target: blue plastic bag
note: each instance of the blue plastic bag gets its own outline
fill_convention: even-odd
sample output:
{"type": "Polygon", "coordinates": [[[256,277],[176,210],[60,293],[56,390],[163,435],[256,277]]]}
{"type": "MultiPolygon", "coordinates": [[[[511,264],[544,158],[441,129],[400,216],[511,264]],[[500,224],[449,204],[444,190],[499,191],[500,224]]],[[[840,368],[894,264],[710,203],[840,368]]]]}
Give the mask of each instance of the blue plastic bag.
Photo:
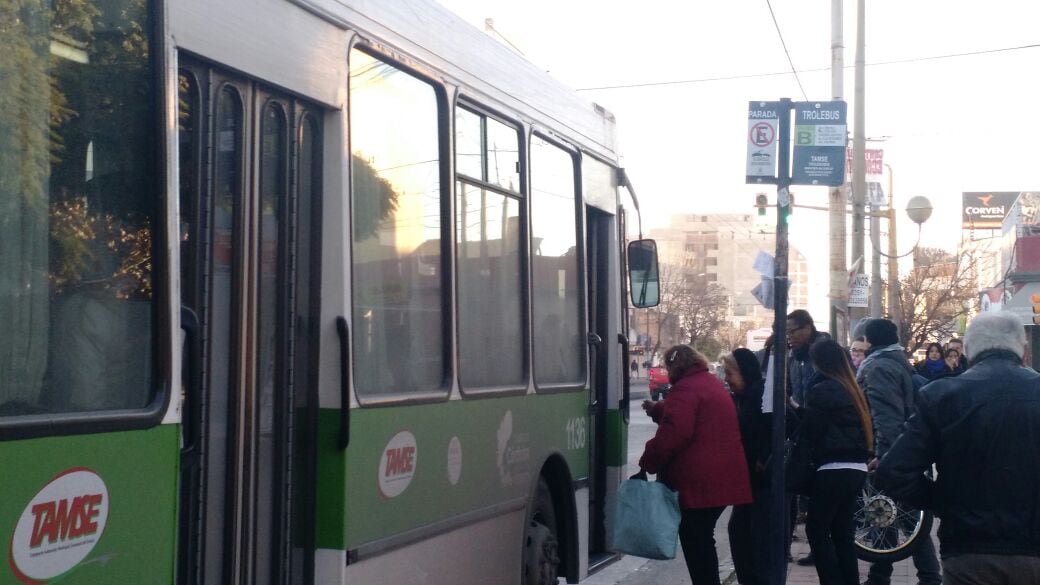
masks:
{"type": "Polygon", "coordinates": [[[675,558],[680,517],[678,493],[670,489],[662,483],[636,479],[627,479],[619,487],[613,533],[613,545],[615,550],[631,555],[653,559],[664,560],[675,558]]]}

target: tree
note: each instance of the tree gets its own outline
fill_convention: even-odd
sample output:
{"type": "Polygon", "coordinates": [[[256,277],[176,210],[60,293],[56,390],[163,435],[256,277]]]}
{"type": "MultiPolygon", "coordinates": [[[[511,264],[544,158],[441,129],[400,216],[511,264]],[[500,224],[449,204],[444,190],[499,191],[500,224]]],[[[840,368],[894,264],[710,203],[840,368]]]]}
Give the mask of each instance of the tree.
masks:
{"type": "Polygon", "coordinates": [[[977,297],[977,287],[974,279],[976,259],[968,251],[958,255],[935,248],[919,248],[914,255],[914,268],[901,282],[901,314],[897,316],[901,323],[900,343],[911,353],[933,341],[938,341],[955,333],[959,319],[968,315],[977,297]]]}
{"type": "Polygon", "coordinates": [[[358,242],[377,236],[381,222],[391,217],[398,207],[399,195],[392,182],[380,175],[370,162],[357,153],[352,153],[351,158],[352,162],[354,202],[353,215],[354,240],[358,242]]]}
{"type": "Polygon", "coordinates": [[[714,337],[726,323],[726,316],[729,299],[723,286],[713,282],[708,282],[701,278],[694,278],[687,281],[680,290],[677,306],[683,341],[695,346],[698,340],[704,338],[714,337]]]}
{"type": "Polygon", "coordinates": [[[724,348],[730,351],[736,348],[746,346],[748,333],[763,326],[758,320],[748,319],[750,320],[731,321],[726,323],[717,337],[723,344],[724,348]]]}
{"type": "Polygon", "coordinates": [[[724,348],[720,341],[712,337],[700,337],[694,344],[694,348],[701,353],[710,361],[717,361],[722,353],[724,348]]]}
{"type": "Polygon", "coordinates": [[[698,341],[712,339],[719,348],[715,353],[722,350],[723,344],[718,341],[720,330],[727,325],[726,320],[729,298],[724,287],[714,282],[708,282],[703,274],[694,275],[680,267],[672,265],[662,265],[660,272],[661,302],[658,307],[657,332],[653,349],[655,353],[659,350],[662,339],[662,332],[673,332],[675,341],[697,347],[698,341]]]}

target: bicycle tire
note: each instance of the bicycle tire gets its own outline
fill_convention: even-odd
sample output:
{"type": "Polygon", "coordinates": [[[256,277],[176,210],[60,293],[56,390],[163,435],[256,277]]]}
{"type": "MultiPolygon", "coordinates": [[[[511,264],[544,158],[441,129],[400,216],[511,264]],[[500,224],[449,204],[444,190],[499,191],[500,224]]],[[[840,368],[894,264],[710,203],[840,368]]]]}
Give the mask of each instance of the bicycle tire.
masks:
{"type": "Polygon", "coordinates": [[[894,500],[875,488],[869,477],[857,501],[857,509],[854,515],[855,526],[854,539],[857,557],[861,560],[872,562],[896,562],[909,557],[920,543],[922,535],[930,535],[934,518],[930,511],[909,509],[900,506],[894,500]]]}

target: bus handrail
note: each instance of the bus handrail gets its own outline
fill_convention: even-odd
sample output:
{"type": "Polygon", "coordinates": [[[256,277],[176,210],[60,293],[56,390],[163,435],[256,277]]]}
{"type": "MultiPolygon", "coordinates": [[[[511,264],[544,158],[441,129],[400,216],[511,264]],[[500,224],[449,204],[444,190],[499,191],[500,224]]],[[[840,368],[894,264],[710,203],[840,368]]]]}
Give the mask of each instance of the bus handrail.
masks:
{"type": "Polygon", "coordinates": [[[180,326],[185,336],[183,345],[182,380],[184,401],[182,405],[182,425],[184,440],[182,447],[182,468],[198,464],[198,439],[201,435],[200,429],[201,417],[200,406],[201,378],[199,365],[200,322],[197,315],[191,308],[182,305],[180,312],[180,326]]]}
{"type": "Polygon", "coordinates": [[[336,327],[340,342],[340,349],[341,385],[340,390],[341,400],[339,449],[344,450],[348,447],[350,440],[350,388],[349,347],[350,342],[348,325],[345,317],[339,315],[336,319],[336,327]]]}
{"type": "Polygon", "coordinates": [[[622,363],[626,365],[623,369],[625,375],[623,376],[622,395],[619,403],[622,419],[626,425],[629,423],[630,393],[630,376],[627,365],[630,359],[630,350],[628,337],[622,334],[618,334],[618,341],[621,345],[623,354],[622,363]]]}

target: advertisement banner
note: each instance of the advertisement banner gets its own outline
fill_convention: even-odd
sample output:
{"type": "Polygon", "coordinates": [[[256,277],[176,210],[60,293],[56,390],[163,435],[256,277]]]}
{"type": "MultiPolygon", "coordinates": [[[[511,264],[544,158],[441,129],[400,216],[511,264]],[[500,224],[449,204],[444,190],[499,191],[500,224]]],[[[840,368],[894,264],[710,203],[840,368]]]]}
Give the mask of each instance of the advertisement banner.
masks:
{"type": "Polygon", "coordinates": [[[1009,213],[1020,192],[962,192],[963,201],[962,208],[962,229],[1000,229],[1005,216],[1009,213]]]}
{"type": "MultiPolygon", "coordinates": [[[[882,178],[884,162],[882,149],[865,149],[864,153],[865,165],[865,174],[867,182],[880,182],[882,178]]],[[[853,149],[849,147],[846,151],[846,175],[851,177],[853,172],[853,149]]]]}
{"type": "Polygon", "coordinates": [[[864,308],[869,306],[870,279],[869,275],[858,273],[855,277],[849,292],[848,307],[857,307],[864,308]]]}

